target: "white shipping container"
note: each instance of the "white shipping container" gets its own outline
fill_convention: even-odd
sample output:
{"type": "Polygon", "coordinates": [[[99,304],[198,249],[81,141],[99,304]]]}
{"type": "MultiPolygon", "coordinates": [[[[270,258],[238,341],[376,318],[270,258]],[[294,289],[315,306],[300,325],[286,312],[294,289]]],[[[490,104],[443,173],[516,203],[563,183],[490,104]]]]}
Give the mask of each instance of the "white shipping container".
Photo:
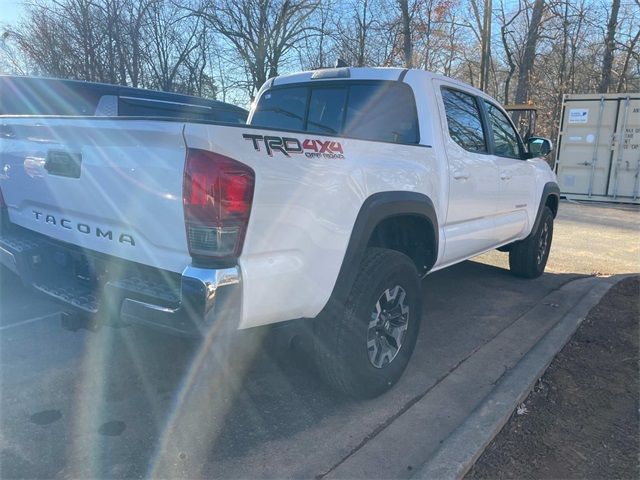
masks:
{"type": "Polygon", "coordinates": [[[628,94],[578,94],[564,95],[561,120],[556,152],[556,171],[558,178],[561,194],[567,198],[630,203],[640,203],[639,181],[640,175],[640,93],[628,94]]]}

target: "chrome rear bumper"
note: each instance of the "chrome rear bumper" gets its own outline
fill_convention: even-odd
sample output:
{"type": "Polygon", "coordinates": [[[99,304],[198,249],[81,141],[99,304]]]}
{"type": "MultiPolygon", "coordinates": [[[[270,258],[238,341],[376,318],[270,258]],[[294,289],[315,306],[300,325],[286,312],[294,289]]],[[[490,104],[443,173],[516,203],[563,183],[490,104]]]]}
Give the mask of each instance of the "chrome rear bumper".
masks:
{"type": "Polygon", "coordinates": [[[225,319],[225,324],[236,325],[240,315],[240,269],[236,266],[225,268],[204,268],[191,265],[185,268],[181,275],[142,266],[88,251],[54,241],[45,236],[17,227],[5,228],[0,232],[0,263],[19,276],[24,283],[57,300],[70,309],[108,321],[141,324],[178,334],[198,336],[204,334],[221,319],[225,319]],[[79,280],[73,266],[75,262],[89,257],[103,265],[117,261],[119,275],[91,285],[79,280]]]}

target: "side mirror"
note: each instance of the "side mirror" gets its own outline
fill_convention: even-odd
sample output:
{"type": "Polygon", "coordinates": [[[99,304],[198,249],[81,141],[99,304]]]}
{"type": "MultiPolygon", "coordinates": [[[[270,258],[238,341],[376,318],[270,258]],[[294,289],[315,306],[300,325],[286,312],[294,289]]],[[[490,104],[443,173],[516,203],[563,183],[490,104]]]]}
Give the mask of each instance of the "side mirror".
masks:
{"type": "Polygon", "coordinates": [[[530,158],[541,157],[545,156],[551,152],[552,148],[552,143],[549,139],[541,137],[530,137],[527,141],[527,146],[530,158]]]}

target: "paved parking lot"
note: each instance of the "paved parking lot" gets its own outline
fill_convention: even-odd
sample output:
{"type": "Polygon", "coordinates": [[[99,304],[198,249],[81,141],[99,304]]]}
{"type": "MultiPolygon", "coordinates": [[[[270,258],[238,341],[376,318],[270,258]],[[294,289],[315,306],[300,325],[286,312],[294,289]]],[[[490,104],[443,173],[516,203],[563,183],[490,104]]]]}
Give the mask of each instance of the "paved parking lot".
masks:
{"type": "MultiPolygon", "coordinates": [[[[394,422],[442,382],[450,373],[566,283],[586,275],[640,272],[640,216],[638,208],[584,205],[562,202],[547,274],[535,281],[515,279],[504,269],[506,254],[494,252],[430,276],[424,282],[426,313],[416,351],[407,371],[395,389],[375,400],[359,402],[336,396],[314,377],[299,356],[277,353],[264,329],[252,331],[237,341],[240,352],[229,362],[214,355],[215,347],[204,353],[195,343],[141,329],[127,328],[76,329],[60,321],[57,306],[21,287],[9,272],[1,270],[0,286],[0,477],[129,477],[173,475],[219,477],[290,477],[357,476],[349,467],[369,449],[374,440],[389,437],[394,422]]],[[[380,460],[379,476],[412,476],[413,460],[409,451],[406,458],[390,455],[380,460]]],[[[457,420],[456,401],[435,414],[431,423],[417,423],[411,427],[420,431],[441,429],[457,420]]]]}

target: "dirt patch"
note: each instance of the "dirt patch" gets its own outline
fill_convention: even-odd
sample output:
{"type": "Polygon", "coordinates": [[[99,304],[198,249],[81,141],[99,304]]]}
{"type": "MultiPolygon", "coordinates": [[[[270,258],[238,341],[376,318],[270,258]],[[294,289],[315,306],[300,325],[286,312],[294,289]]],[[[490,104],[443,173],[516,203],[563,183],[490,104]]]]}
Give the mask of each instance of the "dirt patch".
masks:
{"type": "Polygon", "coordinates": [[[616,284],[591,311],[570,341],[556,357],[519,410],[525,407],[527,412],[519,415],[516,411],[467,475],[466,479],[496,478],[639,478],[639,357],[640,277],[633,277],[616,284]]]}

